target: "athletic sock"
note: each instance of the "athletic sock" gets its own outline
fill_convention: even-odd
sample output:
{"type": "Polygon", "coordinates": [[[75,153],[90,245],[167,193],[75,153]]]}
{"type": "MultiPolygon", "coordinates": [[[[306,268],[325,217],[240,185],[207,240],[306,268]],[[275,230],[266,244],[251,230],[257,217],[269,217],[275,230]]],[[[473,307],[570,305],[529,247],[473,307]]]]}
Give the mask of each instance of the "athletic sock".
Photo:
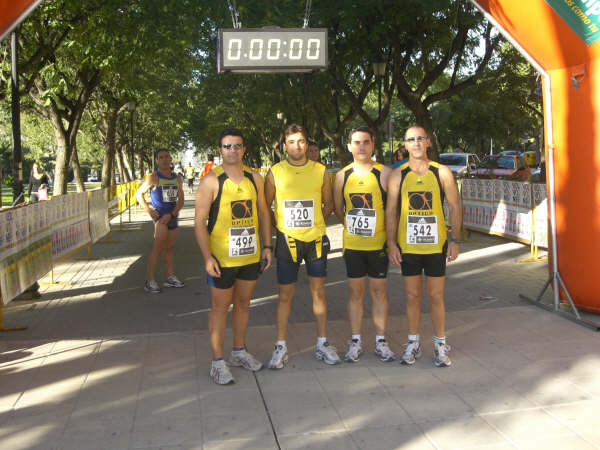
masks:
{"type": "Polygon", "coordinates": [[[377,335],[375,340],[376,344],[381,341],[385,341],[385,336],[383,335],[377,335]]]}
{"type": "Polygon", "coordinates": [[[353,334],[351,338],[352,341],[357,342],[360,344],[362,343],[361,335],[359,334],[353,334]]]}
{"type": "Polygon", "coordinates": [[[225,360],[221,357],[219,358],[213,358],[212,361],[213,364],[217,362],[225,360]]]}
{"type": "Polygon", "coordinates": [[[232,350],[232,354],[236,356],[240,355],[245,349],[245,347],[233,347],[232,350]]]}
{"type": "Polygon", "coordinates": [[[317,340],[317,347],[320,347],[324,345],[327,341],[326,337],[318,337],[317,340]]]}
{"type": "Polygon", "coordinates": [[[276,341],[276,346],[282,346],[283,348],[287,348],[286,341],[287,340],[280,340],[276,341]]]}
{"type": "Polygon", "coordinates": [[[434,336],[434,344],[438,345],[439,344],[444,344],[445,346],[446,341],[446,337],[440,337],[434,336]]]}
{"type": "Polygon", "coordinates": [[[408,337],[408,341],[411,342],[419,342],[419,339],[420,335],[418,334],[413,335],[409,334],[408,337]]]}

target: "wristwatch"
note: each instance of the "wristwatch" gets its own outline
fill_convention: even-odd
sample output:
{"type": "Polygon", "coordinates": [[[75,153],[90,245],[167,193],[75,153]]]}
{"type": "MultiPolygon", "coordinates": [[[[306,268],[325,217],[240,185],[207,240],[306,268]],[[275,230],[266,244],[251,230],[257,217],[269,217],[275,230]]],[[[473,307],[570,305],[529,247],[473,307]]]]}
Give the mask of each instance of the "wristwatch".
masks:
{"type": "Polygon", "coordinates": [[[450,240],[451,242],[459,244],[457,243],[461,243],[461,240],[457,238],[451,237],[450,240]]]}

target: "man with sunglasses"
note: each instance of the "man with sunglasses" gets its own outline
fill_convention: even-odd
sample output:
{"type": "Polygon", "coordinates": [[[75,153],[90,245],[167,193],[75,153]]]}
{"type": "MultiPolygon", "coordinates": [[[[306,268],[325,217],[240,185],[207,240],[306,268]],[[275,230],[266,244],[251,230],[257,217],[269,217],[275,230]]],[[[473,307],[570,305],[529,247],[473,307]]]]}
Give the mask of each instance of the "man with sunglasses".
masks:
{"type": "Polygon", "coordinates": [[[423,127],[415,125],[408,128],[405,134],[404,145],[409,154],[409,161],[393,171],[389,178],[386,214],[386,224],[389,261],[402,269],[406,299],[406,311],[408,323],[408,341],[401,359],[402,364],[411,365],[421,356],[419,333],[422,291],[422,273],[425,273],[427,296],[430,302],[430,313],[434,329],[434,364],[439,367],[451,366],[449,355],[450,346],[446,344],[445,327],[444,287],[446,263],[456,260],[459,254],[460,231],[462,218],[457,188],[451,171],[445,166],[429,160],[426,152],[431,142],[423,127]],[[443,209],[444,197],[450,209],[451,234],[447,233],[443,209]]]}
{"type": "Polygon", "coordinates": [[[222,131],[219,140],[219,147],[222,163],[201,179],[195,201],[195,235],[203,256],[211,293],[211,309],[209,317],[210,342],[213,355],[210,376],[217,385],[233,383],[234,379],[223,358],[223,345],[229,306],[233,303],[232,321],[233,347],[229,361],[230,366],[240,366],[251,371],[259,371],[263,365],[246,350],[246,333],[248,326],[250,300],[261,270],[270,266],[272,255],[270,210],[265,205],[263,179],[259,173],[243,165],[242,160],[245,150],[243,135],[239,129],[230,128],[222,131]],[[260,248],[259,233],[264,247],[260,248]]]}
{"type": "Polygon", "coordinates": [[[389,262],[385,246],[386,240],[385,215],[384,211],[387,181],[391,169],[372,160],[374,147],[373,132],[370,128],[363,126],[351,130],[348,139],[348,148],[353,156],[353,162],[337,173],[334,183],[335,214],[344,225],[343,238],[343,255],[347,271],[349,293],[347,309],[352,333],[348,351],[344,357],[346,362],[358,362],[363,351],[361,333],[363,313],[363,300],[367,279],[372,300],[372,314],[376,333],[374,353],[383,362],[393,361],[395,357],[385,338],[388,314],[387,283],[387,275],[389,262]]]}
{"type": "Polygon", "coordinates": [[[307,158],[308,136],[305,128],[292,123],[284,132],[287,159],[274,165],[267,174],[265,182],[265,196],[268,207],[275,201],[274,213],[277,239],[276,245],[277,275],[279,288],[276,318],[277,332],[277,340],[273,354],[269,364],[269,369],[282,369],[288,359],[286,337],[291,305],[300,264],[305,261],[313,303],[313,310],[317,325],[317,342],[314,357],[327,364],[337,364],[341,362],[335,348],[329,344],[326,337],[327,319],[327,304],[325,294],[325,282],[329,241],[325,233],[326,229],[325,220],[331,213],[333,206],[330,177],[324,165],[307,158]]]}

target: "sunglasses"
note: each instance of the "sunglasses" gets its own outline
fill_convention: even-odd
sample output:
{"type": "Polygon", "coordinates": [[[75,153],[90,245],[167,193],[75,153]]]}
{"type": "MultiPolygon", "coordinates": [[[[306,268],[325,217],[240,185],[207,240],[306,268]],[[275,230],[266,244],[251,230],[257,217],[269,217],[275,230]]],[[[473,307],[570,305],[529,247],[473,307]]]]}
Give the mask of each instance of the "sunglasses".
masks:
{"type": "Polygon", "coordinates": [[[237,144],[225,144],[221,145],[221,148],[223,148],[227,150],[233,149],[238,150],[242,148],[243,148],[243,144],[235,143],[237,144]]]}
{"type": "Polygon", "coordinates": [[[421,136],[417,137],[416,138],[412,137],[405,139],[405,142],[411,143],[418,142],[423,142],[428,138],[421,136]]]}

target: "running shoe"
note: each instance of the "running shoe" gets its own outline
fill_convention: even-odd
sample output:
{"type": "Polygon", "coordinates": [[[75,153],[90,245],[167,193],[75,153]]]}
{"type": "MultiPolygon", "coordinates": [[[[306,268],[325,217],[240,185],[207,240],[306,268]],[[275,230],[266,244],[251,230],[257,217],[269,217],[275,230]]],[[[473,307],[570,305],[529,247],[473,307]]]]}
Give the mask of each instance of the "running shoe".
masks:
{"type": "Polygon", "coordinates": [[[175,275],[172,275],[168,277],[164,283],[165,288],[166,287],[175,288],[181,288],[185,286],[185,284],[178,279],[175,275]]]}
{"type": "Polygon", "coordinates": [[[420,346],[418,341],[408,341],[408,343],[404,345],[405,349],[401,359],[401,363],[407,365],[411,365],[415,363],[416,359],[420,358],[421,352],[420,346]]]}
{"type": "Polygon", "coordinates": [[[276,345],[272,355],[272,357],[268,364],[268,369],[282,369],[288,361],[288,355],[287,348],[281,345],[276,345]]]}
{"type": "Polygon", "coordinates": [[[234,383],[235,381],[231,373],[224,360],[217,361],[212,361],[210,373],[210,377],[216,384],[223,385],[234,383]]]}
{"type": "Polygon", "coordinates": [[[254,356],[248,353],[245,349],[239,352],[232,352],[229,361],[229,365],[237,367],[242,367],[248,370],[255,372],[261,370],[263,366],[254,356]]]}
{"type": "Polygon", "coordinates": [[[161,291],[160,287],[158,285],[155,280],[147,280],[144,285],[144,290],[147,292],[155,294],[156,293],[160,293],[161,291]]]}
{"type": "Polygon", "coordinates": [[[352,362],[350,363],[359,362],[360,356],[363,352],[361,344],[358,339],[354,339],[349,342],[349,348],[347,353],[345,354],[344,359],[347,362],[352,362]]]}
{"type": "Polygon", "coordinates": [[[322,345],[316,345],[315,355],[316,359],[322,361],[327,364],[331,365],[340,364],[341,361],[337,353],[337,349],[333,346],[326,342],[322,345]]]}
{"type": "Polygon", "coordinates": [[[374,354],[383,362],[390,362],[396,360],[396,355],[392,352],[387,343],[385,339],[382,339],[377,342],[375,347],[374,354]]]}
{"type": "Polygon", "coordinates": [[[451,365],[451,361],[448,355],[451,349],[451,346],[444,343],[434,343],[434,364],[438,367],[447,367],[451,365]]]}

